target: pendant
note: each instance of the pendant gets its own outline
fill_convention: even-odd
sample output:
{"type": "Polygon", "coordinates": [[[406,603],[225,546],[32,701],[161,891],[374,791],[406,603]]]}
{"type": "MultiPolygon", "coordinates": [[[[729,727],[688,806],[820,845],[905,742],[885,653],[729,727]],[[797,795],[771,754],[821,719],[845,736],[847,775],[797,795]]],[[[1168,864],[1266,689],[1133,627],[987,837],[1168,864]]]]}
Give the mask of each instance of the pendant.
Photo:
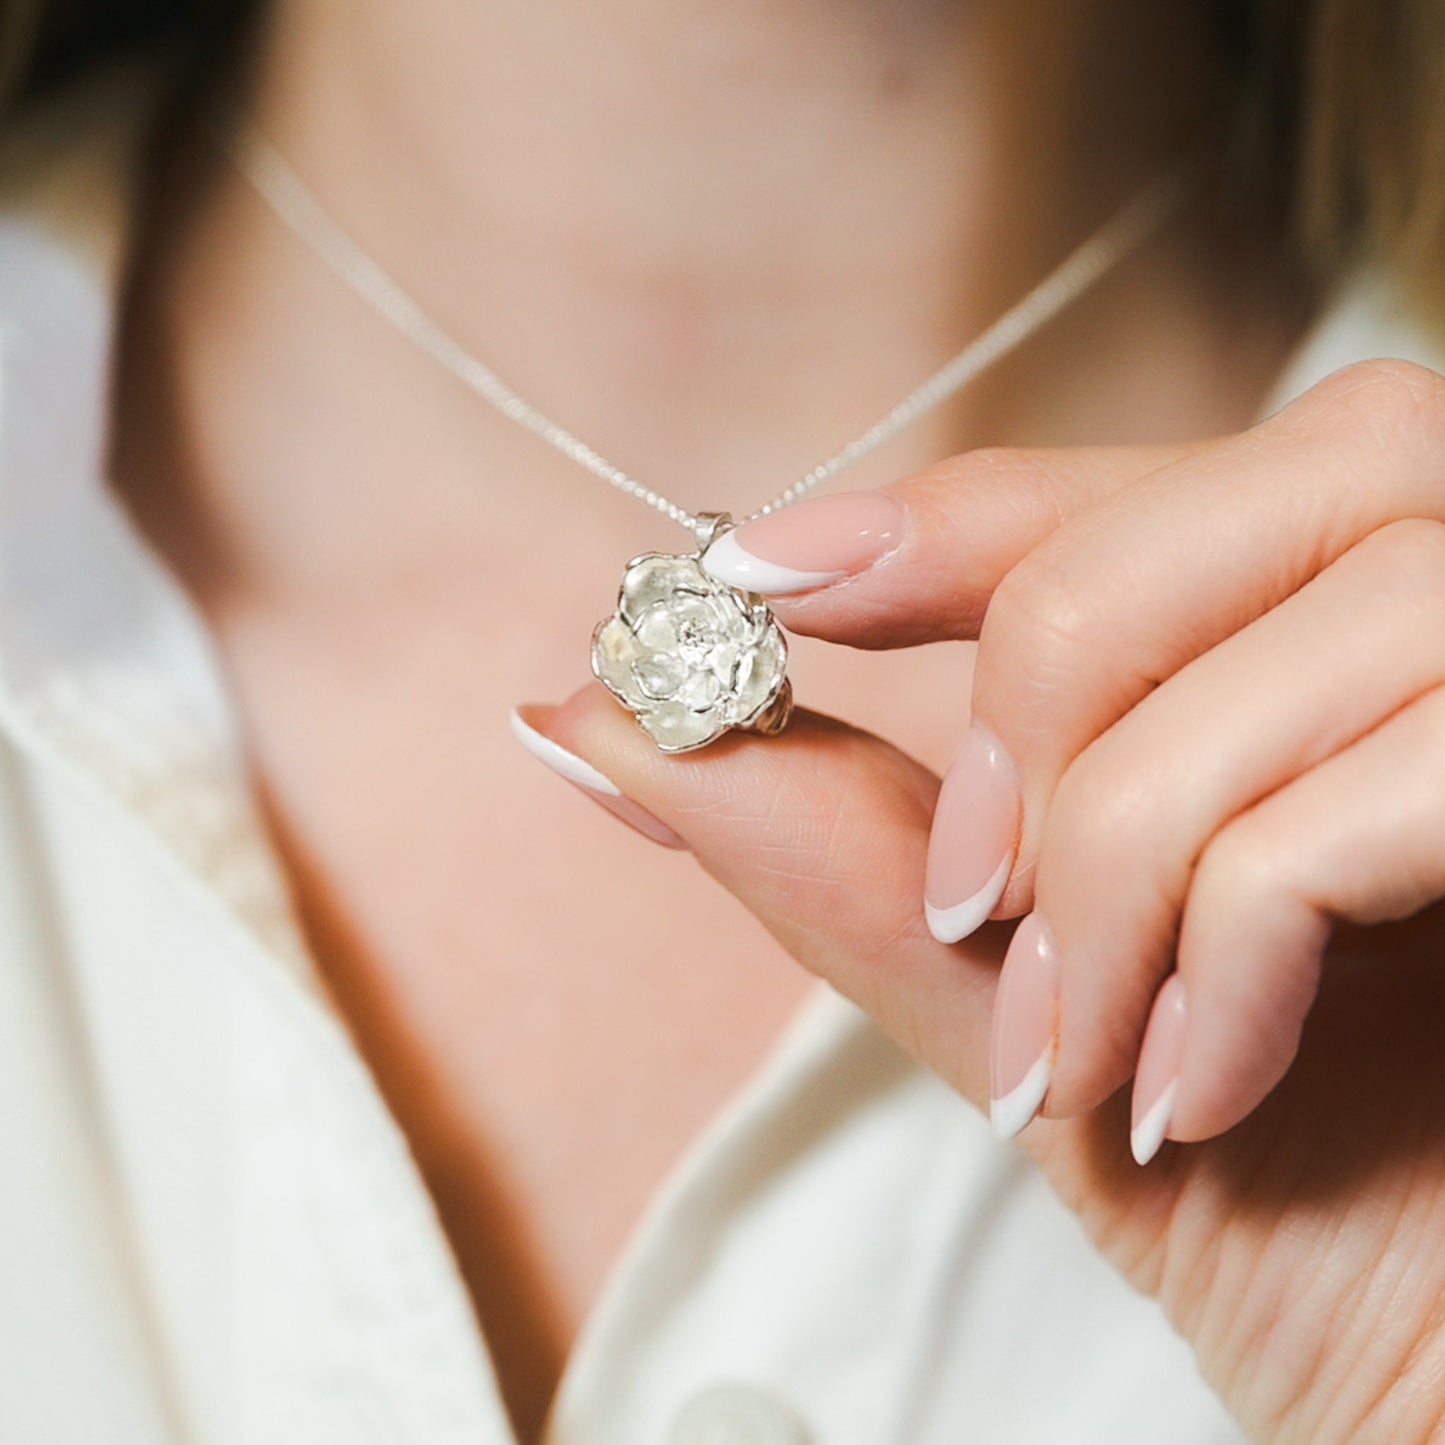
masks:
{"type": "Polygon", "coordinates": [[[673,753],[698,749],[733,729],[769,735],[784,729],[792,709],[791,683],[786,674],[786,641],[770,610],[757,594],[737,589],[710,576],[700,562],[711,542],[734,525],[728,513],[703,513],[696,519],[697,551],[691,554],[644,553],[629,562],[621,585],[617,613],[599,623],[592,637],[591,664],[594,674],[635,717],[662,752],[673,753]]]}

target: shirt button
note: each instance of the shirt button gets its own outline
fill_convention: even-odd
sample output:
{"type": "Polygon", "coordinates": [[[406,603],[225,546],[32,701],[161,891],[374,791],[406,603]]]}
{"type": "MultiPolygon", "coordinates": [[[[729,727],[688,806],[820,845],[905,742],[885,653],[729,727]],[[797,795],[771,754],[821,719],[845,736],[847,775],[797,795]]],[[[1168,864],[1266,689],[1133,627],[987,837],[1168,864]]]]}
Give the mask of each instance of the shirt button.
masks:
{"type": "Polygon", "coordinates": [[[693,1397],[677,1415],[667,1445],[809,1445],[809,1436],[795,1413],[781,1401],[756,1389],[736,1384],[726,1384],[710,1388],[693,1397]]]}

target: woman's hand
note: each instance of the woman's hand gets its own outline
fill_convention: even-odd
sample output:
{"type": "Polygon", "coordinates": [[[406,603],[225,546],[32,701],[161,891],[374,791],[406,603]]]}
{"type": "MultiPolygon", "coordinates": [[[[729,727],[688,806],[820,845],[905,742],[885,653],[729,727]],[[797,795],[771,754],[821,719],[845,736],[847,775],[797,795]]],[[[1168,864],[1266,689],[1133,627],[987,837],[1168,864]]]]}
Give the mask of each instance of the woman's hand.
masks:
{"type": "Polygon", "coordinates": [[[889,501],[820,497],[738,531],[710,566],[764,589],[788,628],[867,648],[978,637],[973,727],[944,783],[882,740],[805,711],[775,740],[729,738],[697,754],[661,757],[599,686],[525,718],[670,827],[800,960],[872,1013],[887,1031],[1014,1133],[1042,1102],[1043,1119],[1020,1138],[1103,1250],[1138,1288],[1159,1296],[1228,1406],[1258,1440],[1407,1442],[1445,1435],[1445,679],[1445,379],[1401,363],[1367,363],[1341,373],[1244,435],[1165,451],[973,452],[887,490],[889,501]],[[1131,1075],[1134,1155],[1147,1160],[1163,1136],[1187,1142],[1141,1170],[1128,1153],[1131,1075]],[[1020,927],[982,924],[1033,910],[1020,927]]]}

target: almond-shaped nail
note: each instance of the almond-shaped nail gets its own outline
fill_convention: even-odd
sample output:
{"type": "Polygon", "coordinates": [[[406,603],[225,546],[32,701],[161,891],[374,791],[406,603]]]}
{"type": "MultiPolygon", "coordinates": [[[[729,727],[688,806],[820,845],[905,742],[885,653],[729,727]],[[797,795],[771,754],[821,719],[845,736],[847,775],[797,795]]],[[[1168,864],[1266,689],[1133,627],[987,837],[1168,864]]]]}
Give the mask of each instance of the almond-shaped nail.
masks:
{"type": "Polygon", "coordinates": [[[930,838],[925,881],[925,914],[930,931],[941,941],[951,943],[970,935],[987,919],[1003,893],[1011,869],[1022,810],[1020,787],[1016,768],[994,733],[976,721],[966,734],[946,774],[938,797],[930,838]]]}
{"type": "Polygon", "coordinates": [[[838,493],[808,499],[725,531],[704,555],[703,566],[712,576],[734,587],[767,595],[784,595],[823,586],[865,570],[901,544],[903,533],[903,506],[892,497],[881,491],[838,493]]]}
{"type": "Polygon", "coordinates": [[[1004,959],[993,1006],[991,1042],[991,1089],[990,1118],[995,1133],[1002,1138],[1013,1137],[1036,1115],[1050,1084],[1057,1041],[1059,974],[1058,957],[1049,930],[1037,912],[1028,914],[1018,925],[1004,959]]]}
{"type": "Polygon", "coordinates": [[[1171,1120],[1182,1062],[1187,1023],[1187,1005],[1183,980],[1176,972],[1166,981],[1157,994],[1145,1032],[1134,1082],[1131,1113],[1131,1150],[1139,1165],[1146,1164],[1156,1153],[1164,1140],[1171,1120]]]}
{"type": "Polygon", "coordinates": [[[522,707],[512,709],[511,724],[513,734],[531,754],[626,824],[649,839],[669,848],[684,849],[688,846],[682,838],[654,815],[628,797],[600,770],[554,741],[524,717],[522,707]]]}

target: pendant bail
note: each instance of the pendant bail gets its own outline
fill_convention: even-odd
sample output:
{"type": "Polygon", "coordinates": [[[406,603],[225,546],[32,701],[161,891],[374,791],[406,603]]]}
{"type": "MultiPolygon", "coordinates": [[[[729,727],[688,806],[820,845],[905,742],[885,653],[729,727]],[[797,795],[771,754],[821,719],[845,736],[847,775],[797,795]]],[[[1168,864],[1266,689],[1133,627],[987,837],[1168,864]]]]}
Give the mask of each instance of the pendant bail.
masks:
{"type": "Polygon", "coordinates": [[[734,523],[730,513],[726,511],[697,513],[691,524],[697,541],[699,554],[705,552],[721,533],[733,527],[734,523]]]}

